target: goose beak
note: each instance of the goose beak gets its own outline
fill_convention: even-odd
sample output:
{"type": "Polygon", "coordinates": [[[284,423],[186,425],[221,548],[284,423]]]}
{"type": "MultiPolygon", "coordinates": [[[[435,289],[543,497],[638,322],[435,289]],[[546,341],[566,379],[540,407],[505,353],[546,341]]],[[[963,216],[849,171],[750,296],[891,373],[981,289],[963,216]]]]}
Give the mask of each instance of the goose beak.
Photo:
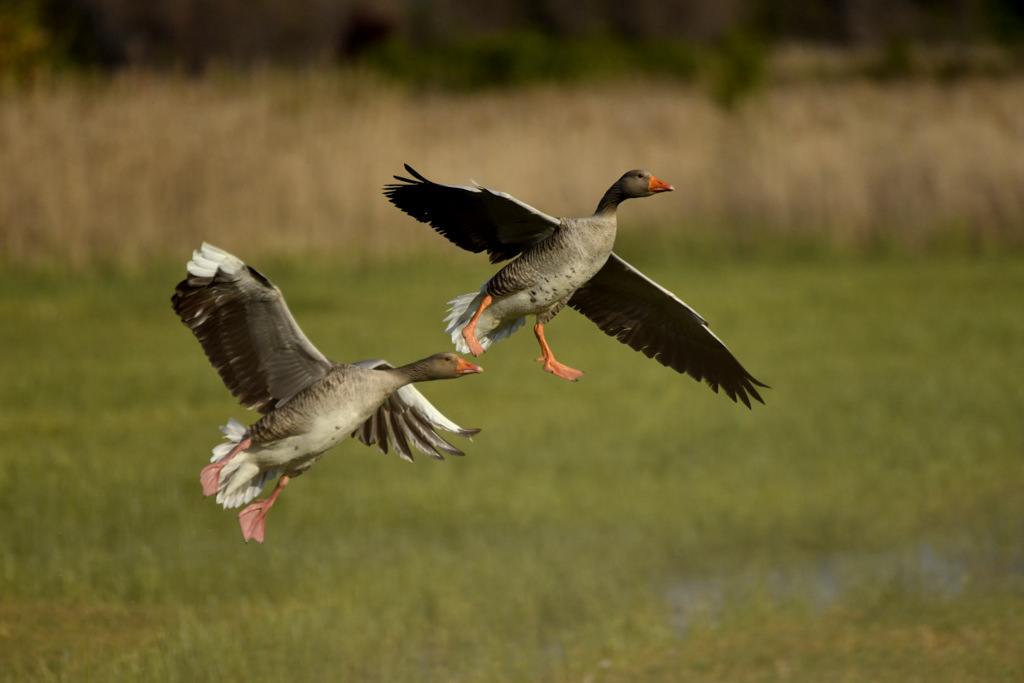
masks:
{"type": "Polygon", "coordinates": [[[460,376],[470,374],[481,373],[484,369],[459,357],[457,367],[457,375],[460,376]]]}
{"type": "Polygon", "coordinates": [[[655,193],[659,192],[671,191],[675,189],[669,184],[652,175],[651,178],[648,190],[655,193]]]}

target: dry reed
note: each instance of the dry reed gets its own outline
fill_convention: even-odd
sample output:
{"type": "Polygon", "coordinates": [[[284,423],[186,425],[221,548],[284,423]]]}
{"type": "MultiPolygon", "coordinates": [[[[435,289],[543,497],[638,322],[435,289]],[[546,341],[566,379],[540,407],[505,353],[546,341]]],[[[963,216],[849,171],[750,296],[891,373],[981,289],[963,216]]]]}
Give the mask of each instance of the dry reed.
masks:
{"type": "Polygon", "coordinates": [[[631,203],[622,231],[662,238],[671,235],[726,244],[818,242],[844,249],[869,249],[881,243],[909,250],[926,249],[954,234],[968,246],[1020,247],[1024,236],[1024,79],[978,80],[955,83],[789,83],[764,90],[732,113],[719,109],[697,88],[654,82],[531,88],[472,94],[410,91],[363,73],[216,75],[193,81],[133,73],[100,83],[77,80],[41,85],[0,98],[0,262],[86,266],[101,261],[125,265],[155,256],[180,253],[204,239],[242,250],[253,259],[260,253],[320,253],[356,259],[447,244],[388,205],[379,190],[406,161],[437,182],[468,183],[471,179],[508,192],[550,213],[576,215],[591,211],[605,187],[626,169],[642,165],[674,184],[679,191],[667,201],[631,203]]]}

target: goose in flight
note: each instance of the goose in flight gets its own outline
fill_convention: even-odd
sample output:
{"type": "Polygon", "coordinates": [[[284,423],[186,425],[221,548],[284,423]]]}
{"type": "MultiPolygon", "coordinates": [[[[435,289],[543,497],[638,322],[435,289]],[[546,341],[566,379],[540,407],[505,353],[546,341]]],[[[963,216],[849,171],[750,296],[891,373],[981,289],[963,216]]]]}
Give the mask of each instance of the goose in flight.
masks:
{"type": "Polygon", "coordinates": [[[545,327],[566,304],[580,312],[610,336],[666,366],[708,384],[716,393],[720,386],[733,401],[741,401],[749,408],[751,398],[764,403],[756,388],[768,386],[755,379],[710,329],[706,320],[676,296],[637,270],[613,252],[617,226],[617,208],[622,201],[672,191],[673,187],[643,169],[631,170],[620,177],[604,194],[592,216],[563,219],[546,214],[507,194],[478,185],[469,186],[433,183],[408,165],[404,166],[412,178],[394,176],[397,182],[384,186],[384,195],[400,210],[431,227],[454,244],[473,253],[487,252],[492,264],[512,259],[477,291],[452,299],[447,329],[458,352],[476,356],[523,325],[528,314],[536,316],[534,332],[540,347],[544,371],[575,382],[583,373],[557,361],[545,337],[545,327]]]}
{"type": "Polygon", "coordinates": [[[309,469],[332,447],[352,435],[386,454],[389,443],[401,457],[411,461],[414,448],[437,459],[463,453],[436,433],[437,428],[468,438],[480,430],[462,428],[441,413],[412,385],[422,381],[456,378],[483,370],[452,353],[440,353],[397,368],[380,359],[347,364],[330,361],[307,339],[292,316],[279,289],[257,271],[229,253],[204,243],[187,264],[187,277],[178,284],[171,301],[175,312],[194,334],[227,387],[245,407],[257,409],[263,416],[247,427],[232,418],[221,430],[228,441],[214,448],[210,464],[203,468],[200,478],[205,496],[213,495],[226,508],[240,507],[253,500],[270,480],[279,477],[271,494],[241,510],[239,519],[245,541],[264,541],[265,517],[289,481],[309,469]]]}

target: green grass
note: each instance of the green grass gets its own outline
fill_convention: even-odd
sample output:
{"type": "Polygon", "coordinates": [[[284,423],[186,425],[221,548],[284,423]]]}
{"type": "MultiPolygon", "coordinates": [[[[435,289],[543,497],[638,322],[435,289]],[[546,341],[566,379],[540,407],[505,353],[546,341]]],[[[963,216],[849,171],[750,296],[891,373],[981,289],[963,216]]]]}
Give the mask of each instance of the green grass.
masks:
{"type": "MultiPolygon", "coordinates": [[[[707,680],[1010,680],[1024,675],[1018,646],[1024,636],[1021,524],[1024,520],[1024,316],[1019,315],[1024,265],[1018,258],[680,262],[665,256],[627,257],[698,309],[755,376],[774,387],[764,393],[767,404],[748,411],[612,341],[572,310],[562,313],[548,331],[559,359],[588,373],[577,385],[541,373],[532,336],[524,330],[481,357],[484,375],[426,386],[431,400],[459,423],[484,428],[459,459],[410,463],[347,442],[290,486],[268,520],[266,545],[243,545],[234,513],[201,498],[198,475],[228,416],[252,420],[230,397],[168,304],[182,264],[154,264],[128,276],[0,273],[0,622],[1,680],[648,681],[707,680]]],[[[400,363],[449,347],[440,323],[448,297],[476,288],[491,270],[471,255],[360,266],[265,261],[255,264],[282,288],[301,326],[325,353],[340,360],[381,357],[400,363]]],[[[245,246],[221,244],[244,257],[245,246]]]]}

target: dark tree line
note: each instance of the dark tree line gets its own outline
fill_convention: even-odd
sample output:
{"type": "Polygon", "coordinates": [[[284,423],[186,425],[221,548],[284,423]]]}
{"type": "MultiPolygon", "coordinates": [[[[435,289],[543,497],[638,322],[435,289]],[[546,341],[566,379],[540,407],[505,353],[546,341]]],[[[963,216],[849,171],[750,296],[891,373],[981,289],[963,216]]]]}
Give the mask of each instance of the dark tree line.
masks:
{"type": "MultiPolygon", "coordinates": [[[[967,44],[998,41],[1019,42],[1024,34],[1024,0],[683,0],[635,0],[626,3],[608,0],[490,0],[478,4],[457,0],[245,0],[0,0],[0,14],[17,5],[34,5],[34,15],[75,64],[116,68],[128,65],[167,66],[199,71],[211,62],[239,65],[331,63],[354,59],[368,49],[392,38],[418,48],[528,28],[554,40],[564,37],[605,36],[622,40],[651,39],[711,43],[741,31],[770,43],[795,40],[845,46],[883,45],[894,40],[916,43],[967,44]]],[[[0,50],[5,37],[0,23],[0,50]]]]}

